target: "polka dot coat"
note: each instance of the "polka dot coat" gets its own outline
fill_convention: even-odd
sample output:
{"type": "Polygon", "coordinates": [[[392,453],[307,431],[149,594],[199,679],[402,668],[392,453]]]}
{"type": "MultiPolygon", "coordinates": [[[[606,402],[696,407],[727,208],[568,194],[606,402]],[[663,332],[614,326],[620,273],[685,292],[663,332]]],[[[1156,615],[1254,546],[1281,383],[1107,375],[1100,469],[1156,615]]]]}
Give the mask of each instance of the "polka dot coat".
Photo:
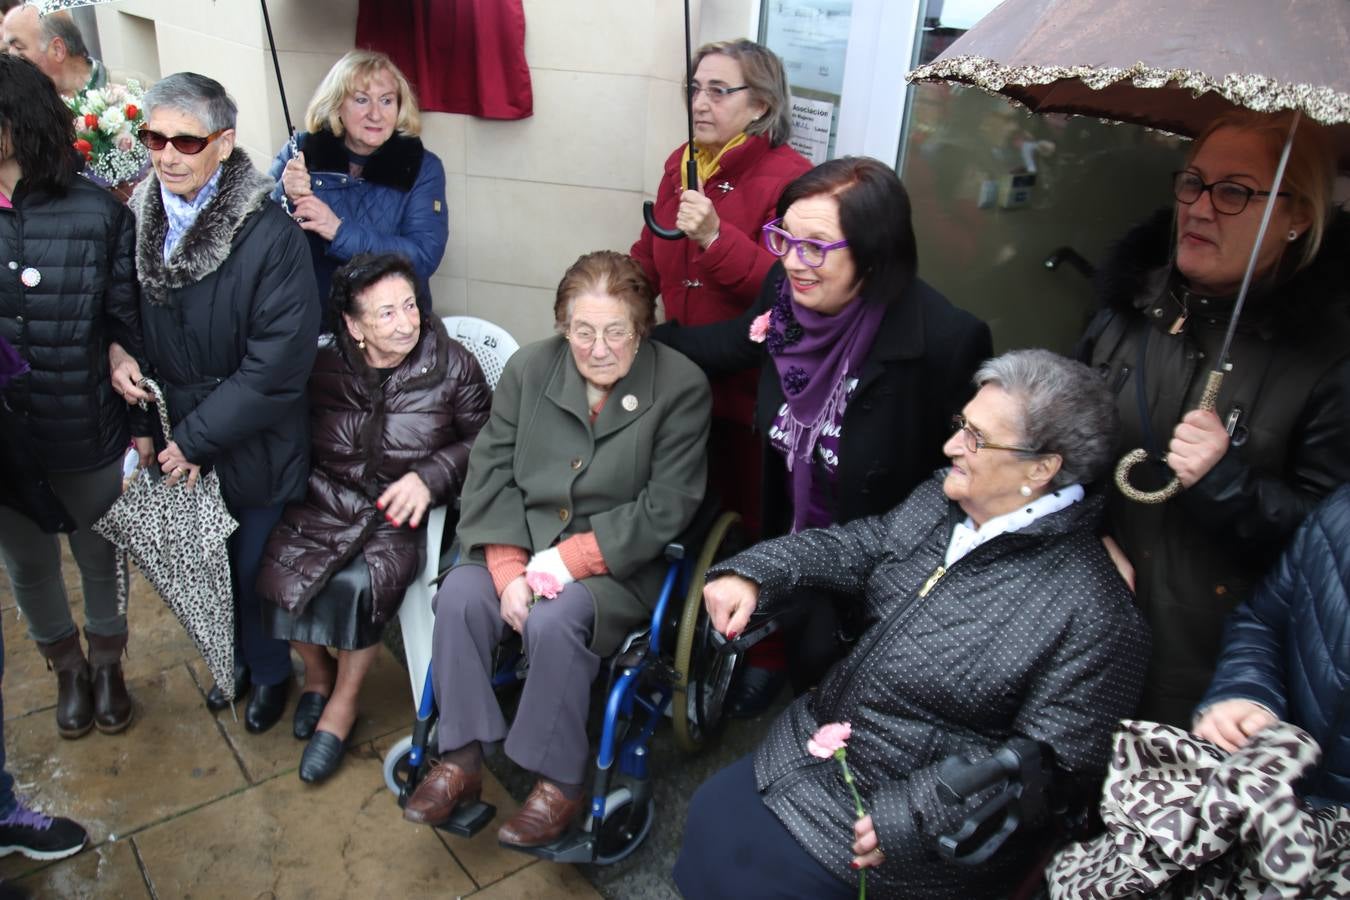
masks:
{"type": "Polygon", "coordinates": [[[1094,494],[1023,529],[996,537],[945,569],[941,569],[952,529],[965,515],[942,494],[940,475],[920,485],[903,504],[887,514],[764,542],[716,567],[712,574],[737,573],[761,584],[760,611],[773,611],[799,587],[857,597],[869,625],[848,657],[830,671],[817,690],[798,698],[776,721],[754,757],[757,785],[766,803],[810,854],[843,881],[856,884],[858,874],[849,868],[854,812],[838,763],[809,756],[805,742],[820,724],[847,720],[853,727],[847,758],[887,859],[868,876],[869,893],[882,897],[969,898],[1000,896],[1032,859],[1011,844],[981,867],[956,866],[937,857],[936,837],[953,831],[983,796],[963,806],[943,802],[936,793],[936,770],[943,759],[957,752],[979,760],[1016,734],[1046,742],[1070,777],[1091,781],[1104,774],[1112,729],[1138,702],[1149,649],[1148,631],[1096,534],[1104,502],[1094,494]]]}

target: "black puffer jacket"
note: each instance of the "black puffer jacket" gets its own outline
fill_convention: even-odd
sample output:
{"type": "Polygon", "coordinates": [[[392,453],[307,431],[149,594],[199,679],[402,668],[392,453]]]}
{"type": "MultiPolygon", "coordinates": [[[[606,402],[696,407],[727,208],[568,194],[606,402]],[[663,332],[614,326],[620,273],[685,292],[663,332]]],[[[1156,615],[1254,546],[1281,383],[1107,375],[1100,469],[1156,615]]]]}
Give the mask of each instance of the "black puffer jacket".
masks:
{"type": "Polygon", "coordinates": [[[371,572],[373,621],[385,622],[397,611],[402,595],[416,574],[423,531],[389,525],[374,503],[389,485],[414,471],[429,489],[433,505],[444,504],[461,490],[471,445],[490,412],[491,394],[473,354],[448,335],[439,319],[423,317],[420,341],[387,380],[369,367],[344,333],[339,334],[340,344],[321,348],[310,383],[313,460],[305,501],[289,506],[266,545],[258,585],[259,594],[292,613],[300,612],[336,571],[361,552],[371,572]]]}
{"type": "Polygon", "coordinates": [[[767,541],[715,567],[710,574],[736,573],[760,583],[760,612],[772,611],[797,588],[831,589],[864,604],[868,627],[849,655],[830,670],[818,690],[801,696],[775,721],[755,757],[756,780],[765,802],[804,848],[839,879],[855,885],[859,875],[849,867],[855,812],[838,763],[808,755],[806,742],[821,724],[849,721],[854,732],[846,753],[865,808],[872,816],[886,861],[868,875],[868,889],[879,897],[970,898],[1000,896],[1029,861],[1010,845],[981,867],[958,866],[938,859],[935,838],[954,829],[972,808],[945,804],[936,793],[936,769],[945,756],[960,753],[979,759],[1014,735],[1049,743],[1062,770],[1087,781],[1104,774],[1113,727],[1136,704],[1148,653],[1147,630],[1095,532],[1105,503],[1094,494],[1023,529],[992,538],[944,571],[942,567],[953,528],[965,515],[943,494],[940,472],[889,514],[767,541]]]}
{"type": "Polygon", "coordinates": [[[1350,806],[1350,484],[1340,488],[1304,522],[1281,561],[1255,594],[1229,619],[1215,676],[1200,709],[1226,699],[1244,698],[1264,705],[1279,718],[1307,730],[1323,750],[1321,765],[1299,787],[1305,795],[1350,806]]]}
{"type": "MultiPolygon", "coordinates": [[[[1304,517],[1337,486],[1350,477],[1350,217],[1341,213],[1329,229],[1315,263],[1284,283],[1253,292],[1243,313],[1230,355],[1233,365],[1218,396],[1217,415],[1235,423],[1230,450],[1204,478],[1169,502],[1151,506],[1126,501],[1113,489],[1109,526],[1137,570],[1137,598],[1154,631],[1154,653],[1140,716],[1184,727],[1213,674],[1224,618],[1251,593],[1304,517]]],[[[1085,358],[1100,369],[1118,398],[1123,450],[1145,446],[1150,429],[1157,452],[1163,452],[1184,412],[1195,408],[1222,343],[1232,303],[1188,294],[1170,271],[1171,215],[1165,212],[1126,236],[1103,271],[1104,308],[1090,333],[1085,358]],[[1182,311],[1181,301],[1190,311],[1180,334],[1168,333],[1182,311]]],[[[1158,487],[1171,470],[1137,468],[1139,487],[1158,487]]]]}
{"type": "Polygon", "coordinates": [[[82,471],[105,465],[124,453],[128,444],[128,411],[125,402],[111,390],[107,348],[114,340],[135,355],[142,347],[134,253],[134,228],[131,213],[108,192],[77,176],[64,195],[30,189],[21,180],[12,199],[13,209],[0,209],[0,334],[29,362],[32,372],[15,380],[4,393],[12,409],[24,417],[33,440],[51,472],[82,471]],[[41,281],[29,288],[21,281],[25,272],[35,273],[41,281]]]}
{"type": "Polygon", "coordinates": [[[273,183],[254,170],[245,153],[237,147],[223,163],[218,192],[198,216],[166,264],[163,251],[167,226],[158,180],[153,174],[138,186],[130,204],[137,217],[137,268],[142,291],[141,311],[149,370],[166,391],[175,441],[190,462],[215,466],[226,502],[235,507],[266,507],[303,498],[310,465],[306,385],[316,351],[320,313],[308,248],[300,228],[268,198],[273,183]]]}

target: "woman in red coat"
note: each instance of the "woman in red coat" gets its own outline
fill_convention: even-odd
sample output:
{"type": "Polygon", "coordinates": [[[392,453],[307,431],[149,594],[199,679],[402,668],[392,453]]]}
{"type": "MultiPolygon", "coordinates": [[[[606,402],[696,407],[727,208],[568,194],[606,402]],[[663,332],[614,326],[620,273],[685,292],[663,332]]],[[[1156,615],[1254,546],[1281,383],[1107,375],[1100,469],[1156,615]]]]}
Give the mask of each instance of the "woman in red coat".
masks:
{"type": "MultiPolygon", "coordinates": [[[[655,215],[658,224],[683,230],[687,237],[677,241],[659,240],[645,227],[630,251],[660,294],[666,319],[688,326],[708,324],[738,317],[754,300],[775,259],[760,243],[760,228],[775,215],[776,202],[786,186],[811,168],[810,163],[786,143],[790,132],[790,102],[781,60],[765,47],[744,39],[703,45],[694,58],[694,81],[688,86],[694,124],[694,158],[698,164],[699,185],[684,185],[688,144],[678,148],[669,156],[656,198],[655,215]]],[[[723,377],[713,382],[713,421],[709,446],[710,482],[724,506],[741,512],[752,532],[758,533],[760,446],[752,430],[757,378],[752,371],[723,377]]]]}
{"type": "MultiPolygon", "coordinates": [[[[653,210],[658,224],[683,230],[686,240],[658,240],[646,226],[630,251],[660,294],[666,319],[689,327],[738,318],[754,301],[776,258],[760,242],[760,228],[775,216],[778,199],[788,184],[811,169],[811,163],[787,144],[791,128],[790,99],[781,59],[760,44],[743,39],[703,45],[693,60],[694,80],[687,86],[694,127],[693,154],[698,165],[699,185],[685,185],[689,145],[680,146],[668,158],[653,210]]],[[[709,440],[709,486],[724,507],[740,513],[752,538],[760,536],[762,446],[753,428],[757,386],[754,369],[713,379],[713,416],[709,440]]],[[[782,642],[772,638],[752,650],[748,679],[732,698],[731,714],[753,714],[762,695],[774,693],[786,664],[782,642]],[[742,711],[739,694],[749,692],[750,704],[742,711]]]]}

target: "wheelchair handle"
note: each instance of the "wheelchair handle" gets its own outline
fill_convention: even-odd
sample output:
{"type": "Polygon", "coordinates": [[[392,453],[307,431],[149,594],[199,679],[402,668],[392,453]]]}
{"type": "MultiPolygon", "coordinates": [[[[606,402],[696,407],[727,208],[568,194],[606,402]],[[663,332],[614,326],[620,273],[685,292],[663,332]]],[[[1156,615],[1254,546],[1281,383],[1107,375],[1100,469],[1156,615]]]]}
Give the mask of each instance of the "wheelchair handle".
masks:
{"type": "Polygon", "coordinates": [[[724,635],[714,629],[710,629],[712,633],[712,641],[720,654],[742,654],[750,648],[781,628],[777,618],[769,617],[762,620],[760,624],[748,628],[734,639],[729,639],[724,635]]]}
{"type": "Polygon", "coordinates": [[[947,803],[958,804],[964,802],[982,791],[1008,780],[1023,782],[1034,781],[1043,764],[1044,751],[1040,743],[1028,738],[1014,738],[1000,748],[992,755],[977,762],[958,756],[949,757],[939,765],[937,789],[940,797],[947,803]]]}

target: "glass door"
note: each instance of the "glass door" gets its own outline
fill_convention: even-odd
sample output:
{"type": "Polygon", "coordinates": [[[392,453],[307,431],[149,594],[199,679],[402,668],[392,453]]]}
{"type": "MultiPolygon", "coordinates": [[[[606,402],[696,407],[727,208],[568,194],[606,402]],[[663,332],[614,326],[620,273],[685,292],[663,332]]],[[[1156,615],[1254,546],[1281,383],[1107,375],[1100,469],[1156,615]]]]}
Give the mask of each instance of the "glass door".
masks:
{"type": "MultiPolygon", "coordinates": [[[[1113,242],[1156,209],[1170,205],[1170,173],[1179,167],[1184,151],[1182,139],[1135,127],[1077,117],[1032,115],[1002,99],[974,88],[928,84],[912,86],[897,167],[910,193],[919,245],[920,275],[954,302],[985,319],[993,329],[996,351],[1036,345],[1064,352],[1071,348],[1096,308],[1088,268],[1102,261],[1113,242]]],[[[916,44],[915,64],[931,61],[998,2],[991,0],[926,0],[916,44]]]]}

